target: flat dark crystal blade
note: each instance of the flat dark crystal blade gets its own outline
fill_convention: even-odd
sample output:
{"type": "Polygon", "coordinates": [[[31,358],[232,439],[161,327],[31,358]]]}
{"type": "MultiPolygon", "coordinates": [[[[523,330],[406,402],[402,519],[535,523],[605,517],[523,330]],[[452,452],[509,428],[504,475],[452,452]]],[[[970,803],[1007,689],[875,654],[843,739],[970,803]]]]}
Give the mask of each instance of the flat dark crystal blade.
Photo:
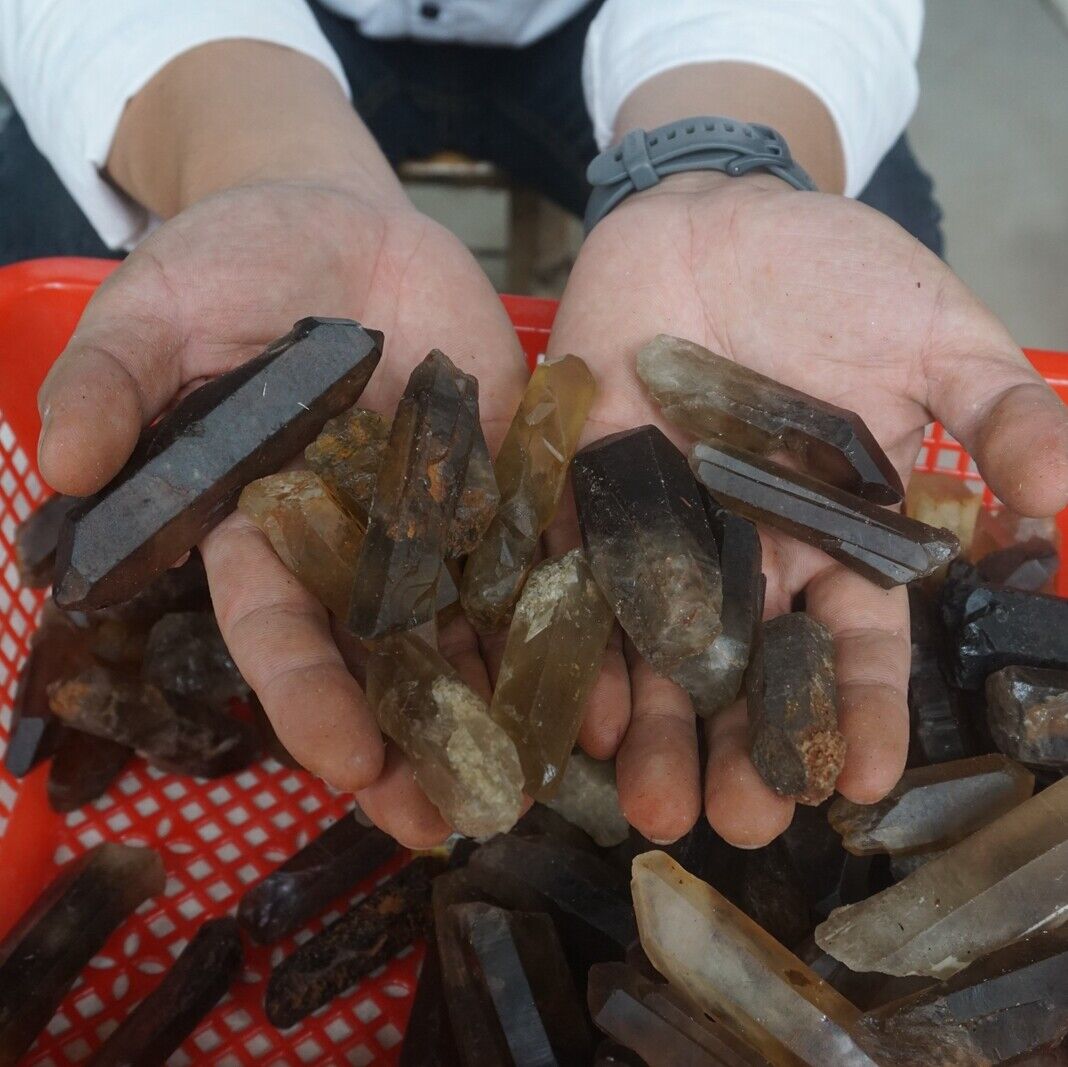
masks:
{"type": "Polygon", "coordinates": [[[14,1067],[49,1020],[85,965],[103,946],[111,934],[140,903],[163,891],[165,879],[162,861],[154,850],[105,842],[66,866],[0,944],[0,1067],[14,1067]]]}
{"type": "Polygon", "coordinates": [[[690,462],[698,478],[719,503],[753,521],[779,529],[815,547],[886,589],[929,575],[949,562],[961,551],[958,539],[947,530],[937,529],[888,510],[764,458],[727,445],[699,443],[692,448],[690,462]]]}
{"type": "Polygon", "coordinates": [[[435,943],[428,943],[402,1045],[396,1067],[460,1067],[461,1061],[454,1041],[445,995],[440,958],[435,943]]]}
{"type": "Polygon", "coordinates": [[[390,836],[377,828],[361,826],[352,815],[344,815],[278,868],[245,893],[238,908],[238,919],[253,940],[260,944],[270,943],[292,934],[339,896],[350,890],[395,854],[399,846],[390,836]]]}
{"type": "Polygon", "coordinates": [[[55,564],[56,548],[62,523],[69,511],[79,503],[79,498],[60,495],[53,495],[28,516],[15,530],[15,558],[20,584],[34,588],[45,588],[52,584],[55,564]]]}
{"type": "Polygon", "coordinates": [[[699,436],[722,438],[734,445],[765,454],[784,448],[799,456],[814,476],[878,504],[899,504],[905,495],[900,476],[860,416],[785,385],[689,341],[661,334],[638,352],[637,371],[669,419],[699,436]]]}
{"type": "Polygon", "coordinates": [[[608,603],[641,653],[658,671],[667,672],[686,659],[703,652],[721,630],[720,612],[722,596],[718,549],[699,490],[683,456],[657,427],[646,426],[600,439],[579,451],[572,462],[572,479],[579,522],[589,564],[608,603]]]}
{"type": "Polygon", "coordinates": [[[231,916],[207,921],[200,928],[159,984],[118,1027],[88,1062],[88,1067],[139,1067],[143,1065],[164,1063],[226,992],[242,966],[243,954],[237,923],[231,916]]]}
{"type": "Polygon", "coordinates": [[[415,860],[290,955],[273,971],[266,990],[265,1007],[268,1019],[278,1028],[288,1028],[348,989],[367,974],[386,963],[399,951],[428,932],[431,922],[430,895],[432,877],[442,868],[440,863],[427,857],[415,860]]]}
{"type": "Polygon", "coordinates": [[[56,812],[69,812],[93,801],[103,794],[133,756],[133,751],[125,745],[76,730],[67,730],[49,768],[47,791],[50,806],[56,812]]]}
{"type": "Polygon", "coordinates": [[[987,720],[993,739],[999,750],[1016,759],[1028,764],[1068,771],[1068,672],[1015,666],[1006,668],[991,675],[986,679],[987,720]]]}
{"type": "Polygon", "coordinates": [[[192,392],[145,434],[123,470],[100,492],[83,500],[66,518],[56,553],[56,602],[65,607],[100,607],[130,599],[192,547],[234,508],[242,486],[278,469],[311,442],[327,420],[352,405],[361,394],[381,355],[382,334],[345,319],[306,318],[255,358],[192,392]]]}

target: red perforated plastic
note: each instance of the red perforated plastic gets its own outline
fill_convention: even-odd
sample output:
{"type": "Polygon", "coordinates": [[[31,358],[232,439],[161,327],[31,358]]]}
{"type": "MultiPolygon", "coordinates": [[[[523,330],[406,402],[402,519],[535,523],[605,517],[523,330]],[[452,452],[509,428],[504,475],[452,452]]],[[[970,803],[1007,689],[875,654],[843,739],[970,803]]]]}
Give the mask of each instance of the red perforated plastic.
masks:
{"type": "MultiPolygon", "coordinates": [[[[64,817],[52,814],[45,799],[45,766],[17,784],[0,769],[0,937],[6,932],[63,863],[104,839],[148,844],[161,850],[169,876],[163,898],[149,902],[111,938],[72,991],[26,1061],[31,1065],[76,1063],[85,1058],[147,992],[205,918],[232,911],[245,886],[260,878],[346,809],[346,802],[312,777],[268,761],[221,781],[201,782],[162,774],[134,760],[108,794],[92,806],[64,817]]],[[[92,291],[115,265],[98,261],[55,258],[0,268],[0,749],[8,734],[15,681],[43,598],[18,586],[11,551],[15,527],[46,494],[33,463],[39,423],[34,394],[46,370],[68,339],[92,291]]],[[[267,1022],[260,1007],[269,967],[338,913],[332,910],[295,939],[270,949],[249,948],[244,976],[171,1061],[181,1065],[394,1064],[408,1014],[422,947],[418,946],[293,1030],[281,1034],[267,1022]]],[[[543,349],[556,308],[552,301],[503,297],[531,364],[543,349]]],[[[927,435],[919,469],[947,469],[979,484],[978,474],[958,444],[937,426],[927,435]]],[[[1068,400],[1068,354],[1030,353],[1037,367],[1068,400]]],[[[1068,594],[1068,569],[1061,570],[1060,591],[1068,594]]],[[[1059,519],[1068,544],[1068,512],[1059,519]]],[[[402,859],[377,873],[380,880],[402,859]]]]}

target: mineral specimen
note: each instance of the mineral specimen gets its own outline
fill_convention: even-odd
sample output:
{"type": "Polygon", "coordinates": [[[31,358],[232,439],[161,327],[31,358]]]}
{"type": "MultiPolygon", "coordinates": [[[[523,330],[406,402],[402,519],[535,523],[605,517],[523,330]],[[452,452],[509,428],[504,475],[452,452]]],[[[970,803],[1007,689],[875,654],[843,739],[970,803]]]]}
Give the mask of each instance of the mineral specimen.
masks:
{"type": "Polygon", "coordinates": [[[955,535],[899,515],[776,463],[723,444],[715,445],[699,443],[691,450],[691,464],[697,476],[720,504],[758,523],[776,528],[817,548],[886,589],[924,577],[944,566],[961,551],[955,535]]]}
{"type": "Polygon", "coordinates": [[[404,1040],[397,1063],[399,1067],[460,1067],[461,1060],[453,1038],[443,984],[441,963],[436,944],[431,940],[427,947],[405,1032],[404,1040]]]}
{"type": "Polygon", "coordinates": [[[130,748],[117,742],[75,730],[67,730],[49,768],[47,795],[51,808],[58,812],[69,812],[93,801],[102,795],[122,770],[133,754],[130,748]]]}
{"type": "Polygon", "coordinates": [[[56,549],[61,525],[67,514],[79,502],[79,498],[59,495],[53,495],[34,511],[16,528],[14,547],[19,580],[22,585],[34,588],[45,588],[52,584],[55,563],[56,549]]]}
{"type": "Polygon", "coordinates": [[[901,854],[941,849],[960,840],[1030,797],[1034,787],[1034,776],[1017,763],[1000,755],[988,755],[906,770],[893,790],[882,800],[870,805],[859,805],[840,797],[830,806],[829,822],[842,835],[844,847],[856,854],[882,853],[901,854]]]}
{"type": "Polygon", "coordinates": [[[808,1064],[817,1067],[875,1064],[851,1034],[860,1012],[710,886],[693,877],[662,852],[648,852],[634,859],[632,889],[642,945],[652,962],[674,987],[776,1065],[808,1064]]]}
{"type": "Polygon", "coordinates": [[[1003,752],[1025,763],[1068,770],[1068,671],[1057,671],[1023,667],[1008,667],[988,677],[985,684],[987,703],[987,722],[996,745],[1003,752]]]}
{"type": "Polygon", "coordinates": [[[89,1067],[130,1067],[141,1064],[162,1064],[224,995],[241,968],[243,955],[237,923],[231,916],[204,922],[159,984],[117,1028],[89,1061],[89,1067]]]}
{"type": "Polygon", "coordinates": [[[526,794],[542,801],[556,793],[577,737],[589,694],[600,671],[602,658],[614,620],[580,548],[561,557],[544,561],[531,572],[514,611],[489,713],[514,742],[523,769],[526,794]]]}
{"type": "Polygon", "coordinates": [[[442,865],[429,857],[421,857],[412,862],[287,957],[271,974],[265,997],[266,1016],[277,1027],[288,1028],[345,991],[365,975],[388,962],[399,951],[428,932],[430,925],[430,882],[442,865]]]}
{"type": "Polygon", "coordinates": [[[478,837],[509,830],[519,817],[522,800],[523,773],[516,747],[504,730],[491,718],[486,704],[435,650],[413,635],[400,635],[377,642],[367,665],[367,698],[383,731],[395,741],[413,764],[416,780],[449,823],[462,833],[478,837]]]}
{"type": "Polygon", "coordinates": [[[465,613],[479,629],[490,632],[507,624],[527,574],[533,565],[540,537],[553,517],[566,484],[567,472],[596,390],[592,374],[580,358],[570,355],[556,361],[539,365],[532,374],[494,465],[501,503],[481,542],[473,549],[465,567],[460,597],[465,613]]]}
{"type": "Polygon", "coordinates": [[[242,486],[276,469],[303,450],[328,419],[355,403],[380,359],[382,336],[348,320],[306,318],[255,358],[190,393],[146,433],[122,471],[99,493],[82,501],[66,518],[56,553],[56,602],[65,607],[99,607],[131,598],[186,552],[233,509],[242,486]]]}
{"type": "Polygon", "coordinates": [[[460,386],[474,423],[474,436],[462,489],[450,524],[446,554],[450,559],[468,555],[481,541],[496,513],[500,502],[500,497],[493,465],[480,421],[477,384],[473,378],[461,379],[460,386]]]}
{"type": "Polygon", "coordinates": [[[572,465],[572,478],[580,528],[589,562],[599,586],[620,622],[642,655],[661,673],[668,673],[683,661],[704,652],[721,631],[720,611],[722,600],[719,552],[699,489],[682,455],[654,425],[608,436],[580,450],[572,465]]]}
{"type": "Polygon", "coordinates": [[[15,1067],[50,1018],[84,966],[103,945],[115,928],[143,901],[163,891],[165,878],[161,859],[154,850],[109,843],[99,845],[66,866],[0,944],[0,1066],[15,1067]]]}
{"type": "Polygon", "coordinates": [[[51,710],[72,727],[131,747],[163,769],[198,777],[217,777],[245,767],[255,758],[258,747],[252,728],[230,716],[185,698],[167,697],[154,685],[125,677],[98,665],[50,687],[51,710]]]}
{"type": "Polygon", "coordinates": [[[719,507],[704,493],[711,526],[718,542],[722,585],[721,632],[704,651],[678,664],[671,672],[671,678],[687,690],[699,715],[707,719],[731,703],[739,694],[750,657],[754,635],[762,619],[765,581],[761,572],[762,556],[759,535],[752,523],[719,507]]]}
{"type": "Polygon", "coordinates": [[[169,568],[150,581],[148,585],[130,599],[84,613],[87,620],[95,623],[110,620],[147,630],[166,613],[210,610],[211,602],[204,562],[195,548],[181,565],[169,568]]]}
{"type": "Polygon", "coordinates": [[[700,436],[722,438],[739,447],[766,454],[785,448],[799,456],[814,475],[879,504],[899,504],[904,492],[900,476],[860,416],[785,385],[689,341],[661,333],[638,352],[638,372],[668,419],[700,436]]]}
{"type": "Polygon", "coordinates": [[[978,576],[985,584],[999,585],[1028,592],[1052,592],[1055,578],[1059,569],[1060,559],[1056,546],[1042,538],[1034,538],[1027,541],[998,550],[980,559],[976,565],[978,576]]]}
{"type": "Polygon", "coordinates": [[[764,623],[747,676],[747,692],[751,756],[756,769],[766,783],[782,795],[791,796],[806,804],[818,804],[830,795],[844,763],[846,744],[838,729],[833,639],[825,628],[805,613],[790,613],[764,623]]]}
{"type": "Polygon", "coordinates": [[[1040,538],[1056,546],[1061,542],[1056,517],[1033,518],[1021,515],[1004,506],[996,511],[982,509],[978,518],[970,558],[975,562],[996,551],[1014,545],[1021,544],[1036,538],[1040,538]]]}
{"type": "Polygon", "coordinates": [[[369,517],[377,476],[387,446],[391,421],[378,413],[354,407],[343,414],[327,422],[318,436],[305,450],[305,458],[311,470],[317,474],[336,501],[365,528],[369,517]]]}
{"type": "Polygon", "coordinates": [[[1068,866],[1068,779],[1062,779],[952,847],[900,882],[863,901],[837,910],[815,931],[818,945],[855,971],[875,970],[892,975],[921,974],[939,978],[949,977],[978,958],[1025,935],[1061,923],[1065,910],[1063,874],[1068,866]]]}
{"type": "Polygon", "coordinates": [[[1068,1033],[1068,931],[1062,929],[1025,938],[974,963],[949,980],[868,1013],[859,1021],[862,1032],[871,1035],[868,1047],[883,1054],[884,1062],[900,1067],[973,1067],[1017,1061],[1016,1057],[1058,1044],[1068,1033]]]}
{"type": "Polygon", "coordinates": [[[744,870],[740,890],[736,898],[727,896],[734,903],[778,942],[789,947],[797,946],[811,933],[817,922],[812,904],[795,867],[791,854],[780,838],[766,846],[748,851],[742,859],[744,870]]]}
{"type": "Polygon", "coordinates": [[[630,828],[621,810],[617,786],[614,760],[595,760],[578,750],[572,754],[560,781],[555,795],[545,802],[549,808],[588,833],[595,843],[603,848],[610,848],[625,840],[630,828]]]}
{"type": "Polygon", "coordinates": [[[165,615],[153,627],[149,634],[142,667],[142,678],[168,694],[199,699],[213,707],[224,707],[230,698],[246,696],[248,687],[235,665],[223,640],[213,612],[184,612],[165,615]]]}
{"type": "Polygon", "coordinates": [[[264,879],[245,892],[238,909],[238,920],[254,941],[260,944],[271,943],[296,932],[305,922],[324,909],[336,898],[349,891],[395,854],[399,846],[390,836],[377,828],[361,826],[351,815],[344,815],[264,879]]]}
{"type": "Polygon", "coordinates": [[[452,905],[446,919],[456,925],[481,993],[481,1021],[497,1048],[496,1056],[478,1061],[482,1064],[558,1064],[562,1067],[583,1067],[590,1062],[593,1042],[553,922],[546,913],[510,912],[483,902],[452,905]]]}
{"type": "Polygon", "coordinates": [[[969,550],[973,539],[977,520],[982,504],[981,486],[972,489],[967,481],[957,475],[940,471],[912,473],[906,494],[905,512],[909,517],[933,527],[948,529],[956,535],[964,553],[969,550]]]}

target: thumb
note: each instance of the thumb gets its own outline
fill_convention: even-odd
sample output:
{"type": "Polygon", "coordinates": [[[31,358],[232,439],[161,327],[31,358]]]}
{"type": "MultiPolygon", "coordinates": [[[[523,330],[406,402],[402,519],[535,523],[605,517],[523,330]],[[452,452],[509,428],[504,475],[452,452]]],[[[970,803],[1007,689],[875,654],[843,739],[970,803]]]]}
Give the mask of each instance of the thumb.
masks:
{"type": "Polygon", "coordinates": [[[153,258],[134,254],[101,286],[88,305],[68,345],[56,361],[39,390],[38,404],[43,424],[38,446],[38,466],[45,481],[59,492],[77,496],[91,494],[112,478],[132,452],[141,430],[165,407],[181,385],[179,353],[182,342],[174,296],[153,258]]]}

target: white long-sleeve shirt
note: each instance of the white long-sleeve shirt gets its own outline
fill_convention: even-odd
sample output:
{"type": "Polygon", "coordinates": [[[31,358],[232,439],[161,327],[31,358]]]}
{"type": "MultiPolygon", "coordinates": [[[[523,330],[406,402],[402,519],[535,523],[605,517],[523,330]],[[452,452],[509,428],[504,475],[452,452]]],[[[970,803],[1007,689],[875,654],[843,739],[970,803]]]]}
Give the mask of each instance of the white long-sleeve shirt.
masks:
{"type": "MultiPolygon", "coordinates": [[[[825,103],[837,126],[845,156],[846,192],[855,196],[908,122],[919,96],[915,64],[922,32],[923,0],[607,0],[589,28],[583,63],[583,86],[597,141],[603,147],[613,139],[615,115],[636,86],[667,69],[698,62],[741,61],[769,67],[802,83],[825,103]]],[[[284,45],[318,59],[348,88],[340,63],[303,0],[0,0],[0,75],[33,138],[106,243],[115,248],[135,244],[151,224],[146,212],[103,179],[102,173],[125,103],[175,56],[213,40],[246,38],[284,45]]],[[[522,46],[547,34],[584,6],[582,0],[337,0],[324,0],[325,5],[352,19],[366,36],[522,46]]]]}

